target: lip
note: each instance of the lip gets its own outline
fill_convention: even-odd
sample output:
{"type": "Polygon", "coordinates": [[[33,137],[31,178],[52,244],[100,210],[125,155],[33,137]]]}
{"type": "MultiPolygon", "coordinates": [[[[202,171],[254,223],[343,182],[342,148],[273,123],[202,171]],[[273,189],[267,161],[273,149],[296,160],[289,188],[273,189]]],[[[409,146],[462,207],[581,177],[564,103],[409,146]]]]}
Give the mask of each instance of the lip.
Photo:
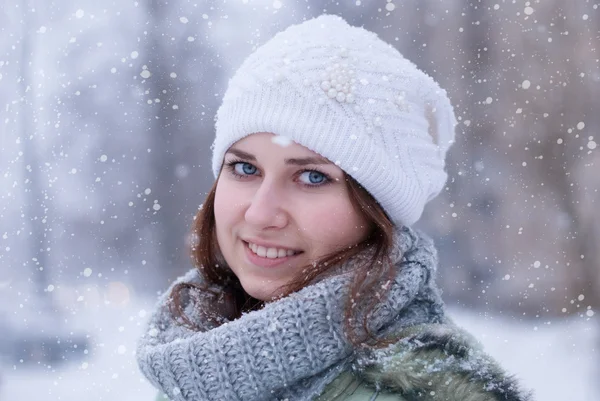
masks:
{"type": "Polygon", "coordinates": [[[258,267],[271,268],[278,266],[284,263],[289,261],[299,255],[301,253],[293,255],[280,258],[272,258],[261,257],[254,253],[249,247],[247,242],[242,240],[242,244],[245,249],[246,257],[249,262],[258,267]]]}

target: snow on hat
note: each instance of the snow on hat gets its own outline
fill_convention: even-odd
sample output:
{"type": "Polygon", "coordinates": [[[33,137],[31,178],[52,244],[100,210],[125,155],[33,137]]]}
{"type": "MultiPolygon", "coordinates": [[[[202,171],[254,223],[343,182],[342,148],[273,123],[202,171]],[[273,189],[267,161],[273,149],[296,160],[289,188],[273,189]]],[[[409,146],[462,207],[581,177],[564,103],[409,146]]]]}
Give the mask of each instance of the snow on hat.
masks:
{"type": "Polygon", "coordinates": [[[395,224],[410,226],[420,218],[426,203],[438,195],[446,183],[445,156],[454,139],[456,119],[446,92],[431,78],[375,34],[362,28],[351,26],[339,16],[323,15],[293,26],[277,34],[248,57],[230,80],[216,119],[216,137],[212,147],[213,151],[212,167],[214,175],[218,177],[226,151],[237,141],[253,133],[268,132],[286,137],[332,161],[364,187],[380,204],[395,224]]]}

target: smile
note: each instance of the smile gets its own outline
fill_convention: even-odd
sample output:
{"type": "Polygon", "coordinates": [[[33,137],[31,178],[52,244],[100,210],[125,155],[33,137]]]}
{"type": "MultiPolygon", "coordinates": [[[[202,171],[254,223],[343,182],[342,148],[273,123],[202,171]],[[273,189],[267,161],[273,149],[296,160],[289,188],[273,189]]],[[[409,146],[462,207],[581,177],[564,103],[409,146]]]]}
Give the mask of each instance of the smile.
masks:
{"type": "Polygon", "coordinates": [[[259,256],[265,258],[274,259],[279,258],[283,258],[288,256],[292,256],[300,252],[289,249],[276,248],[270,247],[268,248],[251,243],[247,243],[248,248],[254,253],[259,256]]]}
{"type": "Polygon", "coordinates": [[[264,268],[272,268],[284,264],[304,252],[288,249],[265,247],[243,241],[243,244],[245,251],[247,261],[256,266],[264,268]]]}

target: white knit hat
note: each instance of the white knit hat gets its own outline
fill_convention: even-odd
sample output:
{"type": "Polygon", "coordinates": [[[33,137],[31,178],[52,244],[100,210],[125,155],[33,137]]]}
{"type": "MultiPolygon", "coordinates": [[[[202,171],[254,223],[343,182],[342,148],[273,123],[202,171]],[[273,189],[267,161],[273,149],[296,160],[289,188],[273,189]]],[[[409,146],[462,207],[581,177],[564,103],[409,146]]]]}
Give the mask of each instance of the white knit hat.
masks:
{"type": "Polygon", "coordinates": [[[446,182],[445,155],[453,141],[456,119],[446,92],[430,77],[421,71],[394,48],[365,29],[351,26],[338,16],[323,15],[297,25],[291,26],[276,35],[247,58],[230,81],[217,115],[212,165],[214,176],[218,177],[226,151],[237,141],[253,133],[268,132],[284,136],[331,160],[363,186],[381,205],[396,225],[411,225],[419,219],[427,202],[439,194],[446,182]]]}

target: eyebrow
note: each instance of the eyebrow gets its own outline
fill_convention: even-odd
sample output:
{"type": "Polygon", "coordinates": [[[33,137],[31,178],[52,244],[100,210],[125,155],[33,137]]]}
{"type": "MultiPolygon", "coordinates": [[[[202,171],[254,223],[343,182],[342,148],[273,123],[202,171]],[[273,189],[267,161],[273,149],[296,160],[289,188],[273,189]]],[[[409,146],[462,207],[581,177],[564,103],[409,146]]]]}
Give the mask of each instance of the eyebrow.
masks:
{"type": "MultiPolygon", "coordinates": [[[[287,158],[284,160],[285,164],[291,165],[302,166],[314,164],[314,165],[325,164],[333,164],[328,160],[321,157],[308,157],[304,158],[287,158]]],[[[230,148],[226,153],[231,153],[241,158],[251,161],[256,161],[256,157],[251,154],[234,148],[230,148]]]]}

